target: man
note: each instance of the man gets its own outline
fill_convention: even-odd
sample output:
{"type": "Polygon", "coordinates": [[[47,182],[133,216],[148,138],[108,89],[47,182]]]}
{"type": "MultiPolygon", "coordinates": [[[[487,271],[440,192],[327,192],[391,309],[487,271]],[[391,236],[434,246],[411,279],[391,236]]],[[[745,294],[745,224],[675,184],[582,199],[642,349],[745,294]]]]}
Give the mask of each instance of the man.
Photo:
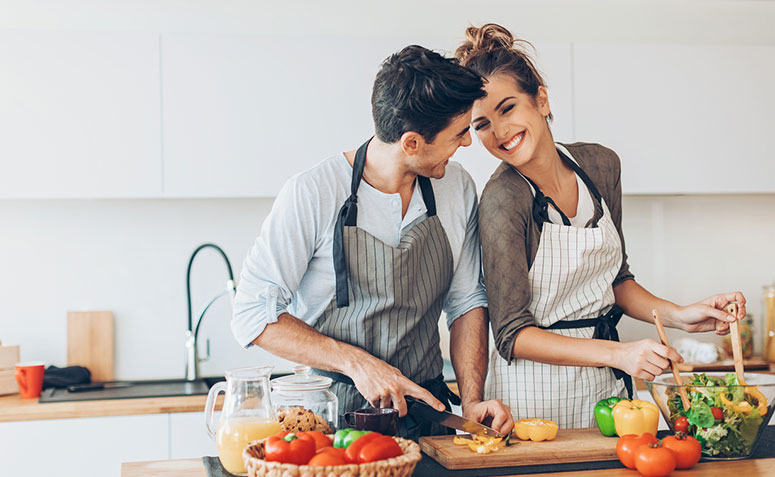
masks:
{"type": "Polygon", "coordinates": [[[466,416],[481,421],[491,419],[494,427],[508,433],[514,423],[507,407],[498,401],[481,401],[487,364],[487,329],[486,296],[482,285],[475,185],[461,165],[448,162],[458,147],[471,145],[469,130],[472,103],[485,94],[481,77],[454,62],[420,46],[410,46],[386,59],[376,77],[371,98],[376,135],[357,150],[336,155],[290,179],[278,196],[260,234],[245,261],[235,301],[232,330],[242,346],[254,344],[284,358],[316,368],[316,372],[333,378],[332,391],[338,396],[340,414],[366,406],[397,408],[400,416],[399,433],[407,437],[445,433],[445,428],[418,420],[407,408],[406,396],[419,399],[442,411],[448,404],[449,394],[441,374],[443,363],[439,345],[438,320],[443,308],[450,328],[450,350],[466,416]]]}

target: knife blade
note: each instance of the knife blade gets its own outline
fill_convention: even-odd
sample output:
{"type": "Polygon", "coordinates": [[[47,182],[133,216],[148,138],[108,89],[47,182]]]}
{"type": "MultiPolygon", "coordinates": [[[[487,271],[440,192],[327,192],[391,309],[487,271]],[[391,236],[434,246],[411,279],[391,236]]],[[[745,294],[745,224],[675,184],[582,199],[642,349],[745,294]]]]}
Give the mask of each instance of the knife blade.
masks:
{"type": "Polygon", "coordinates": [[[446,411],[439,411],[424,402],[413,399],[407,399],[411,404],[409,409],[409,413],[420,418],[471,434],[480,435],[497,438],[506,438],[507,436],[491,428],[477,422],[446,411]]]}

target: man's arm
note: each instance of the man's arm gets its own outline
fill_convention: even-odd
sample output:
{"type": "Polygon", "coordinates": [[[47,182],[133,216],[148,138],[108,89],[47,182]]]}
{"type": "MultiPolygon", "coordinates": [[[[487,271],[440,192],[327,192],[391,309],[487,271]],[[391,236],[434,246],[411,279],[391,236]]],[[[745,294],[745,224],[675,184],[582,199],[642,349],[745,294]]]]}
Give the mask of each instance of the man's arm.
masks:
{"type": "Polygon", "coordinates": [[[468,418],[480,422],[492,420],[491,426],[502,433],[507,434],[512,430],[514,423],[509,407],[497,400],[483,401],[483,389],[488,366],[488,346],[487,313],[486,308],[478,307],[467,312],[456,319],[452,324],[450,330],[450,354],[460,393],[464,415],[468,418]]]}
{"type": "Polygon", "coordinates": [[[408,395],[422,400],[440,410],[444,410],[444,405],[427,390],[408,379],[396,368],[370,354],[361,348],[336,340],[320,333],[301,320],[287,313],[282,313],[276,322],[267,325],[253,343],[280,357],[317,368],[341,373],[350,377],[358,390],[374,407],[394,407],[398,409],[400,417],[406,414],[407,408],[404,396],[408,395]]]}

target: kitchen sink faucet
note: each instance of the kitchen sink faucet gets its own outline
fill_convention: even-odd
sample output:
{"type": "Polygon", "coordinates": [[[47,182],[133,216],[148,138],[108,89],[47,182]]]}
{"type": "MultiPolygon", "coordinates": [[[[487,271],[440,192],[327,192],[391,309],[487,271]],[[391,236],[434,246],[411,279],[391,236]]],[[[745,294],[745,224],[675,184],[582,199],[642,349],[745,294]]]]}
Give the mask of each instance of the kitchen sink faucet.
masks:
{"type": "Polygon", "coordinates": [[[221,297],[228,294],[233,301],[236,289],[231,265],[227,256],[223,250],[217,245],[210,243],[205,243],[196,248],[192,254],[188,264],[186,280],[188,311],[188,328],[186,334],[185,349],[186,347],[186,367],[185,378],[189,381],[196,381],[199,377],[199,362],[210,359],[209,338],[207,341],[207,355],[201,359],[198,354],[197,339],[200,325],[206,312],[215,301],[221,297]],[[208,247],[216,249],[223,258],[227,266],[229,278],[227,282],[226,289],[215,296],[206,304],[199,316],[194,327],[192,317],[190,280],[192,264],[197,254],[203,249],[208,247]]]}

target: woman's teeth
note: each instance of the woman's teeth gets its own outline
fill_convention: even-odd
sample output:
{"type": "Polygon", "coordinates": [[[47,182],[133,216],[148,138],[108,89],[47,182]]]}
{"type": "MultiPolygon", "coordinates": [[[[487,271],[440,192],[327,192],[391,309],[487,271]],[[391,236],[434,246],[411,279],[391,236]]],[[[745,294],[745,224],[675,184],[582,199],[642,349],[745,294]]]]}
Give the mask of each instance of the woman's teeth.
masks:
{"type": "Polygon", "coordinates": [[[509,151],[513,149],[518,146],[521,142],[525,135],[525,131],[523,131],[523,132],[514,137],[511,141],[502,145],[501,147],[506,150],[509,151]]]}

